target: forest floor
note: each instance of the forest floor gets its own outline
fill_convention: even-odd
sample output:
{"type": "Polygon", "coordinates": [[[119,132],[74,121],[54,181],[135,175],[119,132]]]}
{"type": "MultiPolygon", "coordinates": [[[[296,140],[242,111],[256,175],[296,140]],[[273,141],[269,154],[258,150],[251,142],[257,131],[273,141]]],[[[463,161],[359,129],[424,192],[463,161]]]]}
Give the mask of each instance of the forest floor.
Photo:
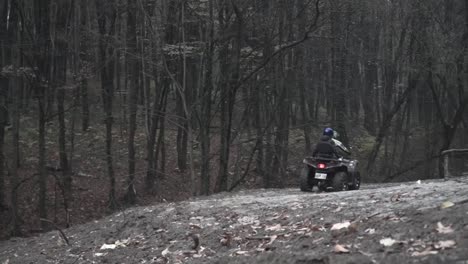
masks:
{"type": "Polygon", "coordinates": [[[0,242],[0,264],[21,263],[468,263],[468,177],[446,180],[438,180],[379,185],[363,185],[362,190],[330,193],[304,193],[296,189],[253,190],[218,194],[213,196],[172,203],[163,203],[151,206],[130,208],[102,219],[65,229],[62,235],[56,230],[30,238],[16,238],[0,242]]]}

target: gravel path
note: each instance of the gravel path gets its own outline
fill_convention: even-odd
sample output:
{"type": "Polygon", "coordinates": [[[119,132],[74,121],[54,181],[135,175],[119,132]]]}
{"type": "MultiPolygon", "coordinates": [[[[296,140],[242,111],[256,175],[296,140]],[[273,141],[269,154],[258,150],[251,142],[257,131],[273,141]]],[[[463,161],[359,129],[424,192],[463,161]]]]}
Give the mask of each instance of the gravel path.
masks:
{"type": "Polygon", "coordinates": [[[69,242],[69,246],[57,230],[32,238],[18,238],[0,242],[0,264],[21,263],[461,263],[468,263],[468,178],[459,178],[447,181],[429,181],[380,185],[364,185],[362,190],[332,193],[304,193],[294,189],[255,190],[220,194],[184,202],[160,204],[149,207],[136,207],[100,220],[63,230],[69,242]]]}

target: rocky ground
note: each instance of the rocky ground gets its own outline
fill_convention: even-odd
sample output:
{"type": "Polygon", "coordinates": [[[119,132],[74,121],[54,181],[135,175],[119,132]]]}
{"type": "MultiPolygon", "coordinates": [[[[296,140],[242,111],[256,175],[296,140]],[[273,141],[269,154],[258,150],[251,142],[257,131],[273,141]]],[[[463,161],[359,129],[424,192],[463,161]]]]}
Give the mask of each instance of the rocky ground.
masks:
{"type": "Polygon", "coordinates": [[[428,181],[386,185],[363,185],[362,190],[333,193],[303,193],[296,189],[257,190],[223,194],[184,202],[159,204],[153,206],[133,208],[100,220],[62,230],[53,231],[33,238],[17,238],[0,242],[0,264],[19,263],[461,263],[468,263],[468,177],[444,181],[428,181]]]}

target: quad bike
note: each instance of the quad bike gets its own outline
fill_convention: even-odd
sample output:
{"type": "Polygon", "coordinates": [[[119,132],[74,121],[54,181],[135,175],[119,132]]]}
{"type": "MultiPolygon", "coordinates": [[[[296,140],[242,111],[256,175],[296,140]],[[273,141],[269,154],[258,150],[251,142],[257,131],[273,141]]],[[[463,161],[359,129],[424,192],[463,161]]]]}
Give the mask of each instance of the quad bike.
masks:
{"type": "Polygon", "coordinates": [[[313,187],[317,186],[320,191],[335,191],[358,190],[360,187],[360,175],[357,169],[358,161],[356,160],[350,160],[342,158],[335,159],[307,157],[303,160],[304,166],[300,178],[300,191],[312,191],[313,187]]]}

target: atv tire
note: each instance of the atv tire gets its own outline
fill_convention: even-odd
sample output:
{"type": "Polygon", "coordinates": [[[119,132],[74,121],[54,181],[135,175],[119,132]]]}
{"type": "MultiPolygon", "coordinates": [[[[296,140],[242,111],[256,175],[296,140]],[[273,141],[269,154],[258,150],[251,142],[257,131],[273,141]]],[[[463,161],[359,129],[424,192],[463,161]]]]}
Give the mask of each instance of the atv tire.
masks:
{"type": "Polygon", "coordinates": [[[300,190],[304,192],[311,192],[312,190],[312,186],[310,186],[309,179],[309,174],[310,170],[309,170],[308,166],[306,166],[302,169],[300,177],[300,190]]]}
{"type": "Polygon", "coordinates": [[[334,191],[345,191],[349,189],[347,173],[345,172],[337,172],[334,177],[332,182],[332,186],[334,191]]]}
{"type": "Polygon", "coordinates": [[[359,190],[361,183],[360,173],[358,172],[356,172],[353,178],[353,182],[352,183],[349,187],[350,190],[359,190]]]}

